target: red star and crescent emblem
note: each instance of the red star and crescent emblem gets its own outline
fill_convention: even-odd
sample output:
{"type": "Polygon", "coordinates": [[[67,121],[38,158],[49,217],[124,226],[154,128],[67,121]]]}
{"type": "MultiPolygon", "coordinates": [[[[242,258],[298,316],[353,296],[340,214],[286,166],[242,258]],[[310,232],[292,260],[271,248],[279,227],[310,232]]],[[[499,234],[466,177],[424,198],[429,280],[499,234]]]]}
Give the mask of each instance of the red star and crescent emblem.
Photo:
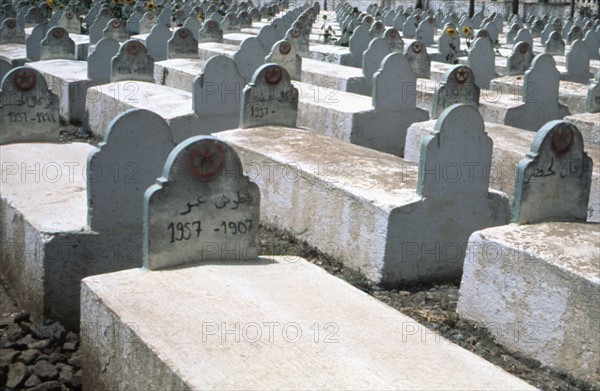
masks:
{"type": "Polygon", "coordinates": [[[64,36],[66,31],[62,28],[58,27],[56,27],[52,29],[52,36],[56,39],[62,39],[64,36]]]}
{"type": "Polygon", "coordinates": [[[180,28],[178,32],[178,36],[183,39],[186,39],[189,35],[189,30],[186,28],[180,28]]]}
{"type": "Polygon", "coordinates": [[[279,47],[279,51],[282,55],[286,55],[290,53],[291,49],[291,44],[288,42],[282,42],[279,47]]]}
{"type": "Polygon", "coordinates": [[[36,85],[36,75],[34,71],[30,69],[20,69],[15,72],[13,78],[13,82],[17,90],[23,92],[31,91],[36,85]]]}
{"type": "Polygon", "coordinates": [[[225,162],[225,153],[222,146],[211,141],[199,143],[192,148],[189,155],[189,169],[192,174],[193,175],[203,181],[209,181],[215,179],[220,174],[225,162]]]}
{"type": "Polygon", "coordinates": [[[136,41],[132,41],[127,44],[126,53],[132,56],[135,56],[139,54],[142,48],[142,46],[140,42],[136,41]]]}
{"type": "Polygon", "coordinates": [[[111,24],[111,26],[115,29],[116,29],[120,28],[121,24],[119,20],[113,20],[111,24]]]}
{"type": "Polygon", "coordinates": [[[422,48],[422,46],[421,42],[417,41],[413,43],[412,47],[412,51],[417,54],[421,52],[422,48]]]}
{"type": "Polygon", "coordinates": [[[519,51],[523,54],[525,54],[529,49],[529,44],[525,42],[521,42],[521,44],[519,46],[519,51]]]}
{"type": "Polygon", "coordinates": [[[568,152],[574,140],[574,132],[572,128],[567,124],[560,124],[555,126],[552,132],[551,140],[552,150],[559,156],[564,154],[568,152]]]}
{"type": "Polygon", "coordinates": [[[465,67],[461,67],[459,68],[458,68],[454,75],[454,78],[456,82],[460,84],[464,84],[469,78],[469,72],[467,68],[465,67]]]}
{"type": "Polygon", "coordinates": [[[269,66],[265,71],[264,78],[267,83],[271,85],[273,85],[278,84],[281,80],[283,75],[280,67],[278,66],[269,66]]]}
{"type": "Polygon", "coordinates": [[[17,23],[15,19],[11,18],[9,19],[7,19],[6,23],[8,28],[12,29],[16,27],[17,23]]]}

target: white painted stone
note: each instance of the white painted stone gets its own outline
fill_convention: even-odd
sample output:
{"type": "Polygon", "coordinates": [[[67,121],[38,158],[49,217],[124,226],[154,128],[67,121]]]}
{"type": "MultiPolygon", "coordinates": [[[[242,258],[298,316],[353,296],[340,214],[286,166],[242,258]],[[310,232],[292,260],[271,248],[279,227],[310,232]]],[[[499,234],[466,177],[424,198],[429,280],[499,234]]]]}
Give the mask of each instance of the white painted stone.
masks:
{"type": "Polygon", "coordinates": [[[212,261],[226,261],[249,262],[256,261],[258,254],[258,229],[260,205],[260,193],[258,187],[243,174],[241,161],[233,149],[226,144],[211,137],[198,136],[189,139],[178,145],[170,154],[165,164],[163,176],[147,190],[144,199],[144,267],[150,270],[156,270],[193,263],[212,261]]]}
{"type": "Polygon", "coordinates": [[[544,53],[552,55],[559,55],[563,56],[565,52],[565,43],[560,33],[556,31],[552,31],[549,36],[545,44],[545,48],[544,53]]]}
{"type": "Polygon", "coordinates": [[[26,47],[26,57],[31,61],[39,61],[41,58],[41,42],[46,36],[48,29],[48,25],[44,23],[43,24],[39,24],[34,27],[31,33],[27,38],[26,47]]]}
{"type": "Polygon", "coordinates": [[[567,38],[566,39],[566,43],[570,45],[573,42],[578,39],[580,39],[584,38],[584,36],[581,27],[577,25],[573,25],[568,32],[567,38]]]}
{"type": "Polygon", "coordinates": [[[13,69],[13,67],[9,62],[2,60],[0,60],[0,82],[8,72],[13,69]]]}
{"type": "Polygon", "coordinates": [[[416,30],[418,26],[421,21],[421,19],[420,15],[410,15],[405,20],[402,27],[402,34],[404,37],[412,39],[415,38],[416,30]]]}
{"type": "Polygon", "coordinates": [[[234,32],[238,32],[240,31],[240,27],[239,22],[236,16],[233,12],[229,12],[231,13],[226,14],[221,23],[221,26],[225,34],[231,33],[234,32]]]}
{"type": "Polygon", "coordinates": [[[586,112],[592,113],[596,113],[600,112],[600,70],[596,75],[595,80],[591,81],[588,89],[588,93],[586,99],[586,112]]]}
{"type": "Polygon", "coordinates": [[[167,59],[168,53],[168,42],[172,36],[171,32],[168,27],[163,24],[159,23],[153,27],[151,32],[146,39],[145,44],[147,48],[149,55],[156,61],[162,61],[167,59]]]}
{"type": "Polygon", "coordinates": [[[25,32],[22,26],[18,23],[16,19],[12,18],[5,18],[0,27],[0,41],[2,44],[13,43],[25,44],[26,39],[25,32]]]}
{"type": "Polygon", "coordinates": [[[513,126],[534,131],[536,131],[546,123],[552,120],[560,119],[569,114],[567,107],[559,103],[558,99],[559,91],[559,73],[556,69],[554,59],[549,54],[542,54],[535,57],[531,65],[531,68],[525,72],[522,94],[523,104],[519,106],[508,109],[504,121],[506,125],[513,126]]]}
{"type": "Polygon", "coordinates": [[[248,82],[251,80],[254,73],[264,62],[266,54],[261,44],[256,37],[250,37],[243,41],[238,50],[233,56],[234,61],[236,62],[238,71],[243,78],[248,82]]]}
{"type": "Polygon", "coordinates": [[[266,52],[270,52],[274,44],[280,40],[279,35],[273,26],[268,24],[261,27],[257,36],[258,39],[261,43],[266,52]]]}
{"type": "Polygon", "coordinates": [[[200,73],[193,83],[193,107],[194,111],[198,117],[202,118],[204,122],[212,123],[216,127],[217,121],[224,124],[219,129],[227,129],[236,127],[239,123],[242,91],[245,85],[245,80],[239,73],[235,62],[230,58],[226,56],[215,56],[205,62],[200,73]]]}
{"type": "Polygon", "coordinates": [[[418,41],[414,41],[407,46],[405,51],[405,55],[409,62],[411,66],[411,68],[419,78],[429,79],[430,75],[431,61],[430,56],[428,55],[426,47],[422,43],[418,41]]]}
{"type": "Polygon", "coordinates": [[[588,55],[591,60],[600,60],[600,55],[599,51],[600,47],[600,38],[596,32],[589,30],[585,35],[583,40],[588,50],[588,55]]]}
{"type": "Polygon", "coordinates": [[[134,10],[129,17],[126,22],[126,27],[127,29],[130,33],[132,35],[140,34],[140,22],[143,16],[143,13],[137,10],[134,10]]]}
{"type": "Polygon", "coordinates": [[[58,102],[57,97],[48,89],[45,79],[40,73],[33,69],[25,67],[18,67],[11,70],[2,80],[0,87],[0,100],[3,104],[0,108],[0,144],[31,142],[57,142],[60,128],[58,102]]]}
{"type": "Polygon", "coordinates": [[[532,49],[532,45],[526,42],[522,41],[517,41],[513,46],[512,51],[507,60],[506,76],[508,76],[524,74],[530,67],[534,57],[532,49]]]}
{"type": "Polygon", "coordinates": [[[475,82],[475,76],[473,72],[468,66],[458,64],[454,66],[447,71],[443,81],[436,86],[432,107],[432,118],[438,118],[444,110],[455,104],[461,103],[470,105],[477,108],[479,104],[480,94],[480,89],[475,82]]]}
{"type": "Polygon", "coordinates": [[[383,35],[385,31],[385,25],[382,21],[378,20],[373,22],[369,30],[369,32],[372,38],[381,38],[383,35]]]}
{"type": "Polygon", "coordinates": [[[275,63],[286,69],[292,80],[301,81],[302,63],[302,58],[296,53],[295,46],[290,42],[285,39],[274,44],[270,53],[265,57],[265,63],[275,63]]]}
{"type": "Polygon", "coordinates": [[[111,20],[109,16],[109,12],[106,12],[105,16],[101,13],[95,20],[89,29],[90,43],[93,44],[97,43],[103,37],[103,33],[104,29],[106,29],[108,24],[111,20]]]}
{"type": "Polygon", "coordinates": [[[153,58],[149,56],[145,45],[136,40],[129,40],[121,46],[117,55],[112,58],[111,73],[111,81],[116,82],[124,80],[135,80],[153,82],[154,70],[154,62],[153,58]]]}
{"type": "Polygon", "coordinates": [[[521,25],[517,23],[513,23],[510,27],[510,28],[506,35],[506,39],[505,43],[508,44],[512,44],[517,34],[520,30],[521,29],[521,25]]]}
{"type": "Polygon", "coordinates": [[[517,43],[521,42],[525,42],[529,44],[531,46],[533,46],[533,38],[531,34],[528,29],[522,28],[517,32],[517,33],[513,40],[513,48],[517,43]]]}
{"type": "Polygon", "coordinates": [[[476,85],[483,90],[488,88],[491,80],[497,76],[495,70],[495,54],[489,39],[485,38],[477,38],[473,43],[472,49],[470,51],[468,57],[468,65],[474,75],[476,85]]]}
{"type": "Polygon", "coordinates": [[[198,41],[194,37],[192,31],[185,27],[180,27],[174,31],[172,36],[167,43],[167,55],[168,59],[179,58],[191,58],[193,59],[198,58],[198,41]]]}
{"type": "Polygon", "coordinates": [[[102,37],[107,37],[112,38],[120,42],[124,42],[128,40],[130,36],[129,32],[126,27],[125,23],[118,19],[112,18],[103,30],[102,37]]]}
{"type": "Polygon", "coordinates": [[[143,14],[143,15],[139,23],[139,34],[149,34],[154,26],[158,23],[158,17],[153,12],[149,11],[148,11],[143,14]]]}
{"type": "Polygon", "coordinates": [[[372,90],[373,75],[381,68],[383,59],[391,53],[388,44],[384,38],[374,38],[369,44],[368,48],[364,51],[362,67],[366,85],[369,91],[372,90]]]}
{"type": "Polygon", "coordinates": [[[81,34],[81,24],[77,16],[72,12],[72,11],[68,10],[63,13],[61,17],[58,21],[57,26],[64,28],[68,33],[81,34]]]}
{"type": "Polygon", "coordinates": [[[433,45],[435,43],[434,38],[434,33],[433,18],[427,18],[422,20],[416,30],[415,35],[415,39],[418,40],[427,46],[433,45]]]}
{"type": "Polygon", "coordinates": [[[40,60],[64,59],[75,60],[75,42],[69,37],[69,33],[64,28],[56,26],[49,29],[45,38],[41,41],[40,48],[40,60]]]}
{"type": "Polygon", "coordinates": [[[571,43],[569,51],[567,53],[566,57],[567,79],[575,82],[587,84],[589,82],[590,76],[589,57],[587,47],[581,39],[578,39],[571,43]]]}
{"type": "Polygon", "coordinates": [[[198,43],[213,42],[222,42],[223,38],[223,32],[221,29],[218,21],[208,19],[204,24],[198,33],[198,43]]]}
{"type": "Polygon", "coordinates": [[[346,64],[345,65],[357,67],[361,67],[362,63],[362,57],[364,52],[367,48],[370,41],[371,41],[371,37],[368,30],[365,26],[358,26],[353,32],[349,42],[349,48],[351,55],[346,64]]]}
{"type": "Polygon", "coordinates": [[[515,185],[515,194],[513,203],[512,222],[519,224],[533,224],[542,222],[561,221],[585,221],[587,217],[593,164],[592,160],[584,151],[583,139],[578,129],[573,124],[558,120],[547,123],[537,132],[530,151],[525,158],[519,163],[515,185]]]}
{"type": "Polygon", "coordinates": [[[152,112],[140,108],[123,112],[109,124],[105,139],[88,158],[87,192],[88,208],[88,224],[92,230],[99,232],[118,230],[138,231],[141,235],[143,224],[143,202],[145,190],[159,178],[168,155],[175,146],[170,130],[164,119],[152,112]]]}
{"type": "Polygon", "coordinates": [[[296,126],[298,107],[298,90],[292,85],[290,77],[286,70],[281,66],[274,64],[264,64],[256,70],[250,83],[244,88],[243,92],[240,127],[245,128],[267,125],[276,125],[292,127],[296,126]]]}
{"type": "Polygon", "coordinates": [[[96,45],[94,52],[89,55],[87,63],[87,77],[95,82],[102,83],[108,83],[111,79],[111,70],[112,58],[117,55],[120,48],[119,42],[111,38],[102,38],[96,45]]]}
{"type": "Polygon", "coordinates": [[[440,54],[440,61],[448,63],[453,64],[457,58],[460,50],[460,37],[458,32],[456,28],[447,26],[443,30],[443,32],[440,36],[438,40],[438,47],[440,54]]]}
{"type": "Polygon", "coordinates": [[[399,31],[394,28],[388,28],[385,32],[383,37],[387,42],[391,52],[395,52],[404,53],[404,42],[401,37],[399,31]]]}

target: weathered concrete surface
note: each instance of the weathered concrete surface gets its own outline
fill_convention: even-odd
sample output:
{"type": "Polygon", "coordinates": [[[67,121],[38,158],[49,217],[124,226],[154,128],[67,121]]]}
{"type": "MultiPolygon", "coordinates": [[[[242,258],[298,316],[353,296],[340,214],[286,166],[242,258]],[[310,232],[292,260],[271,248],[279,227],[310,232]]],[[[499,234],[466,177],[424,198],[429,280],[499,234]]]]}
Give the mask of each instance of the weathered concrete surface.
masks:
{"type": "Polygon", "coordinates": [[[193,80],[200,72],[205,61],[198,59],[171,59],[154,63],[154,82],[157,84],[162,85],[190,92],[192,92],[193,80]]]}
{"type": "MultiPolygon", "coordinates": [[[[0,147],[0,158],[2,169],[2,192],[0,196],[0,276],[11,283],[18,303],[37,320],[47,318],[60,320],[69,328],[77,329],[79,317],[79,285],[82,278],[90,275],[141,266],[141,237],[135,237],[127,233],[115,233],[100,235],[87,229],[86,168],[88,154],[95,149],[92,145],[81,143],[66,144],[13,144],[0,147]]],[[[103,175],[115,175],[109,170],[105,170],[103,175]]]]}
{"type": "MultiPolygon", "coordinates": [[[[492,165],[490,169],[490,187],[503,192],[512,200],[514,193],[515,186],[516,168],[520,160],[524,158],[531,146],[535,133],[521,129],[499,124],[485,122],[486,131],[494,143],[492,158],[492,165]]],[[[600,222],[600,173],[598,167],[600,160],[600,145],[588,143],[584,135],[585,149],[594,162],[592,178],[592,187],[588,207],[588,221],[600,222]]],[[[407,161],[418,162],[420,158],[420,146],[421,140],[434,131],[435,120],[415,123],[408,128],[404,156],[407,161]]]]}
{"type": "Polygon", "coordinates": [[[32,68],[40,72],[46,80],[48,87],[53,93],[57,95],[59,103],[59,113],[61,118],[64,122],[78,125],[82,123],[85,115],[85,106],[88,88],[94,84],[91,80],[87,79],[87,63],[84,61],[77,61],[60,59],[53,60],[30,62],[25,65],[32,68]]]}
{"type": "Polygon", "coordinates": [[[371,92],[369,86],[366,82],[362,69],[353,67],[339,65],[311,59],[303,59],[302,64],[302,70],[301,79],[303,83],[312,84],[316,88],[325,90],[332,89],[353,93],[370,96],[371,92]]]}
{"type": "Polygon", "coordinates": [[[86,104],[87,119],[89,128],[93,134],[104,137],[109,123],[120,113],[132,108],[143,108],[155,112],[167,121],[173,131],[173,135],[177,143],[189,137],[207,132],[215,131],[215,129],[208,129],[205,123],[194,114],[192,106],[192,97],[191,93],[177,89],[146,82],[136,81],[123,81],[121,82],[99,85],[89,89],[86,104]]]}
{"type": "Polygon", "coordinates": [[[576,125],[582,134],[584,141],[585,145],[590,146],[592,143],[596,145],[600,144],[600,113],[579,113],[581,114],[576,114],[565,117],[565,120],[569,121],[576,125]]]}
{"type": "Polygon", "coordinates": [[[284,257],[260,258],[254,263],[206,263],[194,267],[154,272],[138,269],[88,278],[82,282],[82,360],[84,388],[88,390],[146,390],[153,389],[184,390],[220,389],[369,389],[526,390],[534,388],[470,352],[456,346],[411,319],[300,258],[284,257]]]}
{"type": "Polygon", "coordinates": [[[0,44],[0,60],[6,61],[14,67],[21,66],[28,62],[25,44],[12,43],[0,44]]]}
{"type": "Polygon", "coordinates": [[[503,345],[511,350],[539,360],[542,364],[563,371],[590,382],[600,382],[600,281],[599,277],[600,225],[579,223],[542,223],[529,225],[510,225],[482,230],[472,234],[465,263],[457,311],[461,316],[482,325],[503,345]]]}

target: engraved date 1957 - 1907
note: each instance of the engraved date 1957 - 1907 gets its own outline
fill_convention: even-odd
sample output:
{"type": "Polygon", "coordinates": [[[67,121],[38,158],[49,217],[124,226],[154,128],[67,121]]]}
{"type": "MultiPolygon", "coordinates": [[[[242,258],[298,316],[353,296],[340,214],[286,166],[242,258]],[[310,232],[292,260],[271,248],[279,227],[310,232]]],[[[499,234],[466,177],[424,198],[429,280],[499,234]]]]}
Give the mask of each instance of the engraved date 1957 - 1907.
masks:
{"type": "MultiPolygon", "coordinates": [[[[181,221],[168,223],[167,229],[171,243],[182,241],[186,241],[195,238],[199,238],[202,231],[203,231],[202,224],[200,220],[184,222],[181,221]]],[[[222,221],[218,226],[213,228],[213,232],[222,233],[228,235],[233,235],[244,234],[250,232],[252,228],[252,219],[246,219],[242,221],[222,221]]]]}

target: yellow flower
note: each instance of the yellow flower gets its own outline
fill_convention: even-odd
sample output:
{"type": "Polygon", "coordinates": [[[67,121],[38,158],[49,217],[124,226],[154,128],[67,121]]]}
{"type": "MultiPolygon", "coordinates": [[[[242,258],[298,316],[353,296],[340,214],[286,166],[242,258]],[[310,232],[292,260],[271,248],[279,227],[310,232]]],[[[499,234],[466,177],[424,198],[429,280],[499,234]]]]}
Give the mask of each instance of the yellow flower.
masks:
{"type": "Polygon", "coordinates": [[[146,8],[146,9],[150,11],[154,9],[155,8],[155,4],[151,1],[147,3],[146,8]]]}
{"type": "Polygon", "coordinates": [[[47,0],[47,2],[48,6],[53,7],[51,8],[55,7],[55,1],[53,0],[47,0]]]}
{"type": "Polygon", "coordinates": [[[112,0],[112,3],[116,5],[117,4],[119,4],[119,0],[112,0]]]}
{"type": "Polygon", "coordinates": [[[447,28],[445,32],[448,36],[453,37],[455,36],[457,32],[456,29],[452,28],[448,27],[450,28],[447,28]]]}
{"type": "Polygon", "coordinates": [[[134,3],[135,0],[124,0],[124,2],[128,5],[132,5],[130,4],[134,3]]]}

